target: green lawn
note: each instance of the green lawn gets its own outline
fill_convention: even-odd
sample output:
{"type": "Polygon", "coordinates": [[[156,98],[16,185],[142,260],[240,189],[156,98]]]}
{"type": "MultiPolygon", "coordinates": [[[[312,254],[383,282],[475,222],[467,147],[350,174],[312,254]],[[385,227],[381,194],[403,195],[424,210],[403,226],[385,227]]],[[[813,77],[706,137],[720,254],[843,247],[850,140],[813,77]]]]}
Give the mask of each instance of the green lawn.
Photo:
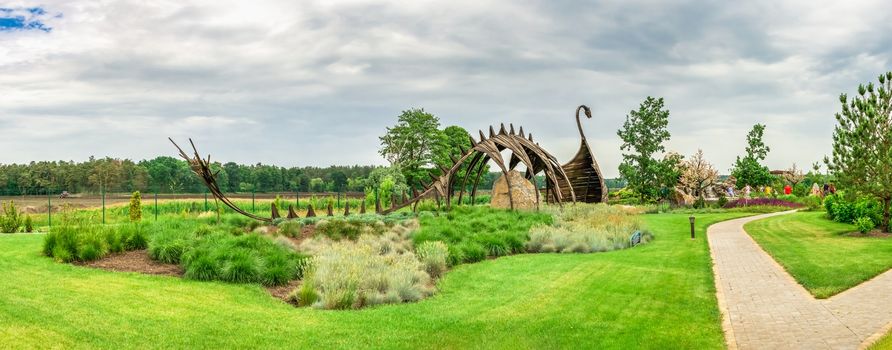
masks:
{"type": "Polygon", "coordinates": [[[889,333],[868,348],[871,350],[892,350],[892,332],[889,333]]]}
{"type": "Polygon", "coordinates": [[[855,226],[834,222],[826,218],[824,212],[800,212],[751,222],[745,226],[746,231],[800,283],[817,298],[827,298],[859,284],[889,269],[892,265],[892,239],[847,237],[846,233],[855,231],[855,226]]]}
{"type": "Polygon", "coordinates": [[[258,285],[240,285],[182,280],[176,278],[109,272],[57,263],[39,255],[43,235],[0,235],[0,343],[3,347],[38,348],[310,348],[619,348],[724,348],[705,231],[707,224],[744,215],[743,213],[698,214],[698,240],[690,241],[687,214],[646,215],[645,221],[656,238],[652,243],[629,250],[594,254],[540,254],[518,255],[456,267],[439,284],[440,293],[419,303],[384,306],[355,311],[325,311],[307,308],[298,309],[272,298],[258,285]]]}

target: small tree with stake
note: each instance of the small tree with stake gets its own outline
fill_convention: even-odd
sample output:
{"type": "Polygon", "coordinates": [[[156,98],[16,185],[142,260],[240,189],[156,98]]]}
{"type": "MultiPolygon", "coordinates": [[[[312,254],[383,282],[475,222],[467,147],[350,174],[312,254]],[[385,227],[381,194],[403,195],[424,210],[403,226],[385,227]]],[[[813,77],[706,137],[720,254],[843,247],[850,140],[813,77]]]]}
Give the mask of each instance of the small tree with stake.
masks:
{"type": "Polygon", "coordinates": [[[135,191],[132,195],[130,200],[129,207],[129,216],[131,221],[134,222],[140,221],[142,217],[141,204],[141,195],[139,191],[135,191]]]}
{"type": "Polygon", "coordinates": [[[890,231],[890,205],[892,205],[892,72],[888,72],[878,77],[879,84],[858,85],[858,95],[851,99],[845,94],[839,95],[843,110],[835,115],[838,123],[834,130],[832,159],[826,156],[824,160],[829,169],[835,176],[840,187],[853,191],[857,194],[874,197],[883,204],[883,217],[880,226],[885,233],[890,231]]]}

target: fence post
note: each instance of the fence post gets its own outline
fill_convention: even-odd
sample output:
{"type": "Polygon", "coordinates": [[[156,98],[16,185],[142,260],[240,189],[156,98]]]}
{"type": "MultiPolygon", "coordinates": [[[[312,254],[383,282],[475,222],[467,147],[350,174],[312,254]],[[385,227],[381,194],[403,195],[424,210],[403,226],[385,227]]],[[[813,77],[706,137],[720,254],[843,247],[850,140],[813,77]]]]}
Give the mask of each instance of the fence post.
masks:
{"type": "Polygon", "coordinates": [[[255,200],[255,196],[256,194],[254,190],[252,190],[252,212],[255,211],[256,211],[255,200]]]}
{"type": "Polygon", "coordinates": [[[298,210],[300,209],[299,200],[299,191],[297,191],[295,192],[296,200],[296,209],[298,210]]]}
{"type": "Polygon", "coordinates": [[[158,197],[157,190],[154,194],[154,215],[156,222],[158,218],[158,197]]]}
{"type": "Polygon", "coordinates": [[[203,211],[207,212],[208,210],[208,194],[206,190],[204,194],[205,206],[205,210],[203,211]]]}
{"type": "Polygon", "coordinates": [[[104,225],[106,222],[106,212],[105,214],[106,209],[105,204],[105,195],[104,186],[101,185],[101,189],[102,209],[102,224],[104,225]]]}
{"type": "Polygon", "coordinates": [[[49,189],[47,189],[48,210],[48,227],[51,228],[52,224],[52,210],[51,197],[49,189]]]}
{"type": "Polygon", "coordinates": [[[337,208],[341,208],[341,192],[338,192],[337,195],[337,208]]]}

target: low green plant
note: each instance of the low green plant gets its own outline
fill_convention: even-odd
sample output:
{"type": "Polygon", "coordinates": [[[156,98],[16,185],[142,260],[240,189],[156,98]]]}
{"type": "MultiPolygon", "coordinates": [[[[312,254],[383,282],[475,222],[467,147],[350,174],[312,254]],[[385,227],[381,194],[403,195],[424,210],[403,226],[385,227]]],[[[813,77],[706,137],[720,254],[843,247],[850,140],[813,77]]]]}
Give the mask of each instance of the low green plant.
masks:
{"type": "Polygon", "coordinates": [[[247,235],[233,236],[223,233],[216,233],[211,235],[196,238],[194,245],[188,248],[182,256],[182,264],[184,268],[186,278],[201,280],[216,280],[235,283],[259,283],[270,286],[283,285],[294,279],[301,279],[305,265],[301,263],[306,257],[264,236],[256,235],[247,235]]]}
{"type": "Polygon", "coordinates": [[[854,224],[860,233],[865,234],[869,232],[876,227],[876,225],[873,220],[869,217],[861,217],[856,219],[854,224]]]}
{"type": "Polygon", "coordinates": [[[19,212],[13,200],[5,203],[2,203],[2,211],[0,211],[0,232],[7,233],[14,233],[18,231],[22,223],[22,216],[19,212]]]}
{"type": "Polygon", "coordinates": [[[289,237],[295,238],[300,236],[303,225],[300,220],[286,220],[277,224],[278,229],[277,233],[284,236],[289,237]]]}
{"type": "Polygon", "coordinates": [[[529,228],[536,224],[551,224],[552,216],[545,212],[523,211],[513,211],[477,206],[460,206],[439,215],[419,216],[420,228],[412,237],[416,247],[427,241],[441,241],[449,246],[450,256],[448,260],[450,264],[468,263],[482,260],[489,256],[498,256],[524,252],[524,244],[528,239],[529,228]]]}
{"type": "Polygon", "coordinates": [[[114,226],[105,226],[82,220],[64,219],[60,224],[53,227],[44,238],[43,254],[52,257],[61,262],[68,262],[79,261],[83,262],[97,260],[109,254],[138,249],[144,249],[146,245],[146,229],[138,224],[133,224],[114,226]]]}
{"type": "Polygon", "coordinates": [[[24,217],[23,226],[24,231],[28,233],[32,233],[34,230],[33,220],[32,220],[31,216],[26,214],[24,217]]]}
{"type": "Polygon", "coordinates": [[[148,255],[154,260],[165,263],[176,264],[180,262],[182,256],[185,252],[195,240],[196,236],[194,232],[180,229],[163,229],[156,232],[151,238],[148,243],[148,255]]]}
{"type": "Polygon", "coordinates": [[[445,243],[438,241],[428,241],[420,244],[415,250],[415,254],[422,263],[430,276],[436,278],[442,275],[446,271],[447,265],[447,260],[449,256],[449,251],[448,247],[445,243]]]}

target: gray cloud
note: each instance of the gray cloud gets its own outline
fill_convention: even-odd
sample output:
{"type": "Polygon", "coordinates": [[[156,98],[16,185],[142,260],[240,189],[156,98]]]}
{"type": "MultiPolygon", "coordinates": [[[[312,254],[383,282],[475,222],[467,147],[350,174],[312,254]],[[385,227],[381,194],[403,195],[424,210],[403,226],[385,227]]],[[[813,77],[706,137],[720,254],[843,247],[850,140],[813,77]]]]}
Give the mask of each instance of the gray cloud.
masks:
{"type": "Polygon", "coordinates": [[[768,124],[766,138],[772,150],[767,163],[775,168],[810,164],[829,152],[837,94],[850,91],[889,68],[892,43],[892,4],[876,1],[817,6],[807,1],[730,3],[718,1],[640,1],[606,2],[537,1],[529,2],[482,2],[274,1],[259,5],[247,2],[207,1],[111,2],[51,1],[44,7],[65,16],[48,20],[53,32],[0,32],[0,163],[48,159],[84,159],[90,155],[141,158],[173,153],[165,136],[195,137],[202,150],[221,160],[298,165],[385,163],[376,153],[378,137],[404,108],[423,107],[439,116],[444,124],[459,124],[472,132],[503,121],[521,125],[561,159],[569,159],[579,144],[571,111],[582,102],[593,107],[596,117],[584,125],[606,174],[617,175],[619,140],[615,134],[626,114],[648,95],[665,97],[671,111],[669,148],[688,155],[700,148],[723,171],[743,149],[745,132],[756,122],[768,124]]]}

